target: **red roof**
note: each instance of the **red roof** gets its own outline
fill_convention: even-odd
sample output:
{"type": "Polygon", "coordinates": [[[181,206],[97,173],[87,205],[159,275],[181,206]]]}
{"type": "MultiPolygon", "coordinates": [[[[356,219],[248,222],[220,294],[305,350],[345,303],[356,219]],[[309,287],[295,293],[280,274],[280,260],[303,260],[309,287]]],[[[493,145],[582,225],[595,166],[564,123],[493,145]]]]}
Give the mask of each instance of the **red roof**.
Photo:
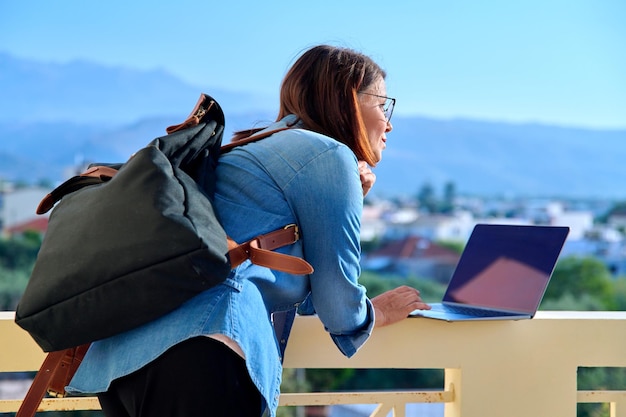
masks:
{"type": "Polygon", "coordinates": [[[6,229],[5,232],[9,234],[13,234],[22,233],[26,231],[33,231],[42,233],[46,232],[48,224],[48,217],[44,216],[38,216],[40,217],[33,218],[25,222],[14,225],[6,229]]]}
{"type": "Polygon", "coordinates": [[[458,258],[459,254],[452,250],[440,245],[434,243],[428,239],[417,236],[409,236],[402,239],[390,242],[379,249],[369,254],[369,257],[378,257],[405,258],[436,258],[445,257],[458,258]]]}

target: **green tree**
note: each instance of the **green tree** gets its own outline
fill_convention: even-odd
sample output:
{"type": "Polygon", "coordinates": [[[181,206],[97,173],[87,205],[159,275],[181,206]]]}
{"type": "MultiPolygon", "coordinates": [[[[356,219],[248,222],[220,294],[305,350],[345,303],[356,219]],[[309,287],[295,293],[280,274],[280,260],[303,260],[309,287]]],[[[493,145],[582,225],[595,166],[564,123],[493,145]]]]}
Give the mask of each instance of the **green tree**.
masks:
{"type": "MultiPolygon", "coordinates": [[[[558,263],[544,297],[542,308],[556,300],[568,298],[581,301],[587,299],[586,308],[576,308],[577,310],[592,309],[593,305],[589,303],[590,297],[598,301],[597,309],[604,309],[611,310],[616,308],[616,303],[611,275],[608,269],[600,260],[590,257],[581,257],[574,256],[565,258],[558,263]]],[[[572,309],[573,305],[567,305],[567,309],[572,309]]]]}
{"type": "Polygon", "coordinates": [[[22,235],[7,239],[0,239],[0,265],[10,269],[32,268],[41,244],[41,238],[38,232],[26,232],[22,235]]]}
{"type": "MultiPolygon", "coordinates": [[[[597,310],[626,309],[626,278],[614,280],[607,268],[600,260],[590,257],[567,257],[558,263],[540,308],[548,310],[597,310]]],[[[622,390],[626,388],[626,368],[609,368],[595,367],[593,368],[580,368],[578,374],[578,389],[585,390],[601,390],[605,389],[622,390]]],[[[609,414],[606,404],[578,404],[577,409],[577,417],[601,417],[609,414]]]]}
{"type": "Polygon", "coordinates": [[[465,242],[461,241],[451,240],[439,240],[441,241],[436,241],[436,244],[451,250],[459,254],[460,255],[463,251],[465,246],[465,242]]]}
{"type": "Polygon", "coordinates": [[[606,223],[611,216],[614,215],[622,215],[626,214],[626,201],[621,201],[616,203],[603,215],[598,217],[598,222],[602,223],[606,223]]]}
{"type": "Polygon", "coordinates": [[[440,208],[440,212],[445,213],[451,213],[454,209],[455,202],[457,194],[455,182],[448,182],[444,185],[443,196],[443,200],[440,208]]]}
{"type": "Polygon", "coordinates": [[[436,213],[438,204],[437,200],[434,187],[429,183],[424,183],[418,192],[417,199],[419,203],[421,208],[429,213],[436,213]]]}
{"type": "Polygon", "coordinates": [[[16,309],[17,304],[23,293],[30,276],[30,269],[23,268],[21,269],[10,269],[0,266],[0,310],[5,311],[12,311],[16,309]]]}
{"type": "Polygon", "coordinates": [[[626,277],[621,277],[613,280],[613,289],[614,297],[615,309],[621,311],[626,311],[626,277]]]}
{"type": "Polygon", "coordinates": [[[7,239],[0,239],[0,310],[14,310],[25,289],[33,267],[41,242],[40,234],[34,233],[26,233],[18,237],[7,239]]]}

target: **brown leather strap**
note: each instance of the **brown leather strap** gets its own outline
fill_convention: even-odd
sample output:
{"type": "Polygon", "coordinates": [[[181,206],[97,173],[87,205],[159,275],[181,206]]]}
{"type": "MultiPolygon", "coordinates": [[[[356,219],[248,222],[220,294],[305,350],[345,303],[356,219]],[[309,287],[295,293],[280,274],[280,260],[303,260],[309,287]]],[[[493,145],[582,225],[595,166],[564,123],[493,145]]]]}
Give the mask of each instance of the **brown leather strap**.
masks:
{"type": "Polygon", "coordinates": [[[275,249],[292,244],[299,240],[299,230],[295,223],[274,231],[257,237],[249,241],[239,244],[229,238],[229,257],[231,265],[233,268],[239,265],[248,258],[252,263],[288,273],[301,275],[313,273],[313,268],[309,263],[298,257],[272,252],[275,249]]]}
{"type": "Polygon", "coordinates": [[[117,170],[113,168],[105,166],[95,166],[78,175],[71,178],[66,181],[44,197],[39,204],[36,210],[36,214],[43,214],[50,210],[63,197],[68,194],[78,190],[86,186],[97,184],[110,180],[117,172],[117,170]]]}
{"type": "MultiPolygon", "coordinates": [[[[229,259],[233,268],[239,265],[248,258],[252,263],[272,269],[299,275],[311,274],[313,270],[312,266],[307,262],[301,258],[270,251],[294,243],[299,240],[299,228],[294,224],[264,235],[259,236],[247,242],[239,244],[229,238],[229,259]]],[[[268,137],[278,132],[292,128],[288,126],[272,130],[261,132],[244,139],[221,146],[221,154],[225,153],[236,147],[245,145],[268,137]]]]}
{"type": "Polygon", "coordinates": [[[90,345],[91,344],[85,344],[80,346],[63,350],[48,353],[35,377],[15,417],[33,417],[47,392],[56,397],[62,397],[66,396],[65,388],[71,380],[83,359],[90,345]]]}
{"type": "Polygon", "coordinates": [[[242,146],[268,137],[278,132],[292,128],[292,126],[288,126],[270,130],[261,132],[253,135],[247,138],[239,140],[235,142],[231,142],[227,144],[222,146],[220,153],[223,154],[231,150],[236,147],[242,146]]]}
{"type": "Polygon", "coordinates": [[[50,395],[54,397],[64,397],[67,395],[65,388],[69,383],[73,377],[81,363],[90,345],[89,343],[64,351],[66,352],[59,365],[54,373],[47,390],[50,395]]]}
{"type": "Polygon", "coordinates": [[[170,126],[166,128],[166,132],[169,134],[198,125],[205,114],[210,110],[212,106],[216,105],[215,101],[211,100],[205,95],[201,94],[195,106],[190,114],[185,121],[179,124],[170,126]]]}
{"type": "Polygon", "coordinates": [[[116,175],[118,170],[114,168],[108,166],[104,166],[98,165],[87,169],[87,170],[80,174],[82,176],[86,176],[103,178],[107,178],[109,179],[116,175]]]}
{"type": "Polygon", "coordinates": [[[51,380],[56,370],[67,352],[64,350],[62,351],[56,351],[48,353],[42,365],[36,375],[28,391],[17,412],[16,417],[33,417],[46,393],[51,380]]]}
{"type": "Polygon", "coordinates": [[[292,274],[301,275],[311,274],[314,271],[311,265],[303,259],[298,257],[283,254],[255,247],[257,240],[255,239],[250,242],[250,259],[252,263],[258,265],[292,274]]]}

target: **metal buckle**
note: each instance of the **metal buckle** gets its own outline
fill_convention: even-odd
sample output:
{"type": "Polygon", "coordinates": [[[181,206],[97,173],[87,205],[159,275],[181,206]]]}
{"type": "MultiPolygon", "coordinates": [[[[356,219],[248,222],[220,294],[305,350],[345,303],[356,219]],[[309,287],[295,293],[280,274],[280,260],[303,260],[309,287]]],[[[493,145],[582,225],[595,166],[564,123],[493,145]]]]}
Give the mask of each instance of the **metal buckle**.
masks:
{"type": "Polygon", "coordinates": [[[299,230],[297,224],[289,224],[283,227],[284,230],[291,228],[295,229],[293,230],[294,238],[294,242],[298,241],[300,237],[299,230]]]}

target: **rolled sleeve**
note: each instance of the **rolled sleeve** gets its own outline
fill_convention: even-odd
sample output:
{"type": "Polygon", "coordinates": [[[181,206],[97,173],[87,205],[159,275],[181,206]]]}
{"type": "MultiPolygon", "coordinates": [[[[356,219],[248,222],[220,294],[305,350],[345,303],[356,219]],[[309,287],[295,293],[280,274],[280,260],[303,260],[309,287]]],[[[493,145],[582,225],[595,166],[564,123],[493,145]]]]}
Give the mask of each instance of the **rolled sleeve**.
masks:
{"type": "Polygon", "coordinates": [[[351,334],[336,334],[330,333],[331,338],[335,344],[344,355],[351,358],[367,340],[371,335],[375,321],[373,307],[370,300],[366,300],[367,308],[367,320],[362,328],[351,334]]]}
{"type": "MultiPolygon", "coordinates": [[[[333,333],[325,326],[325,330],[329,332],[331,338],[340,351],[347,357],[352,357],[368,339],[370,337],[374,327],[375,321],[375,315],[372,303],[369,299],[366,299],[367,312],[366,319],[362,326],[354,332],[346,333],[333,333]]],[[[316,313],[309,296],[299,307],[297,311],[299,315],[315,315],[316,313]]]]}

